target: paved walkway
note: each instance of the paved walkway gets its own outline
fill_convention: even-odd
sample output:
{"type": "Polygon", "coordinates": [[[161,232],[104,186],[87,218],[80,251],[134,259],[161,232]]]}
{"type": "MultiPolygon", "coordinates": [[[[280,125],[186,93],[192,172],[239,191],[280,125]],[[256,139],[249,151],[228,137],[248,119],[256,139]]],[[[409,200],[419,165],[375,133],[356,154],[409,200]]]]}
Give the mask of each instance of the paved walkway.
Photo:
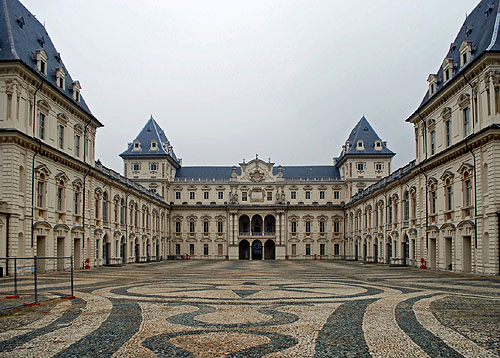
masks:
{"type": "MultiPolygon", "coordinates": [[[[173,261],[160,263],[128,265],[120,268],[103,268],[75,273],[75,288],[77,299],[69,301],[57,300],[33,308],[19,310],[0,315],[0,357],[323,357],[500,357],[500,279],[489,278],[335,261],[235,262],[173,261]]],[[[44,275],[41,280],[41,287],[45,295],[59,295],[66,279],[60,275],[44,275]]],[[[9,283],[0,279],[0,292],[9,283]]],[[[31,287],[20,285],[21,295],[31,287]]]]}

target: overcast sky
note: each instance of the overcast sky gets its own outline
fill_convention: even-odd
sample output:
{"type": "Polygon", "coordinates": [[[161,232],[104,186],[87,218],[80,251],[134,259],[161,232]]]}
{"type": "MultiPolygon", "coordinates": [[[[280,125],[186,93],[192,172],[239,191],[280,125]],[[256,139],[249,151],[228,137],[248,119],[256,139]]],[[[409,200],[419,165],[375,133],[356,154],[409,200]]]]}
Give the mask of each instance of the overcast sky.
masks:
{"type": "Polygon", "coordinates": [[[404,121],[416,109],[427,89],[427,76],[437,71],[466,16],[477,4],[478,0],[306,0],[199,1],[135,0],[22,0],[23,4],[45,25],[71,76],[80,81],[84,97],[94,115],[106,126],[97,133],[97,157],[107,166],[123,172],[122,160],[118,156],[136,136],[152,114],[163,129],[184,165],[233,165],[256,156],[283,165],[331,164],[357,121],[365,115],[379,135],[397,155],[393,161],[393,170],[414,159],[413,127],[404,121]]]}

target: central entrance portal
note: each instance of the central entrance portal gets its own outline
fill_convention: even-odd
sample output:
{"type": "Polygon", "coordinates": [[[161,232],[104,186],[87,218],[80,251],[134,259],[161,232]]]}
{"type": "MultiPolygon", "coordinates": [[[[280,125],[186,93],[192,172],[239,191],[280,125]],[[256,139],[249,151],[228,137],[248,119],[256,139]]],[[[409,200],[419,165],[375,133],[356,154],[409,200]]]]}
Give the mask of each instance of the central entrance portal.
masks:
{"type": "Polygon", "coordinates": [[[268,240],[265,242],[264,249],[264,259],[267,260],[275,260],[275,244],[273,240],[268,240]]]}
{"type": "Polygon", "coordinates": [[[246,240],[242,240],[239,245],[239,259],[242,260],[249,260],[250,258],[250,245],[248,241],[246,240]]]}
{"type": "Polygon", "coordinates": [[[262,260],[262,242],[259,240],[255,240],[252,244],[252,260],[262,260]]]}

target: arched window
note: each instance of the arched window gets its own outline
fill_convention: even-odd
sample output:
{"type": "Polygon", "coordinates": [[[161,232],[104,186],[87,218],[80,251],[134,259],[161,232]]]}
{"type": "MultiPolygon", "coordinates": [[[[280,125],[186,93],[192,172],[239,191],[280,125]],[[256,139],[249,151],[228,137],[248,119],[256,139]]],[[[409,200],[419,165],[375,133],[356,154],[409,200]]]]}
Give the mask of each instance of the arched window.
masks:
{"type": "Polygon", "coordinates": [[[102,217],[103,221],[107,222],[108,220],[108,196],[107,192],[104,192],[102,196],[102,217]]]}

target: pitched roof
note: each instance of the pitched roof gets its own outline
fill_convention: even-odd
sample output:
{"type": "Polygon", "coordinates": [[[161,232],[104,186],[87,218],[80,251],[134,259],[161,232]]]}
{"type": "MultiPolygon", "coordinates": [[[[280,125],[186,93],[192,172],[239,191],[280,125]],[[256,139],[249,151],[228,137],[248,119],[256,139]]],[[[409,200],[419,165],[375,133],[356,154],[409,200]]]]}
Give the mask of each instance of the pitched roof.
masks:
{"type": "MultiPolygon", "coordinates": [[[[455,39],[451,44],[445,59],[451,59],[453,63],[452,79],[467,68],[478,58],[483,54],[487,52],[496,52],[500,51],[500,38],[499,34],[500,28],[500,13],[499,0],[482,0],[467,17],[455,39]],[[460,47],[463,42],[470,42],[472,47],[471,57],[468,63],[464,66],[460,67],[460,47]]],[[[453,80],[444,82],[443,78],[444,74],[442,63],[437,72],[437,83],[436,94],[453,80]]],[[[431,97],[428,89],[419,107],[419,109],[427,103],[431,97]]]]}
{"type": "Polygon", "coordinates": [[[163,130],[154,119],[152,115],[135,139],[133,143],[130,143],[126,151],[120,154],[121,158],[128,157],[148,157],[167,156],[174,160],[178,165],[179,162],[172,148],[170,155],[168,152],[168,147],[170,144],[163,130]],[[151,150],[151,141],[156,141],[156,150],[151,150]],[[134,150],[134,143],[138,143],[140,143],[140,150],[134,150]]]}
{"type": "Polygon", "coordinates": [[[341,161],[346,155],[382,155],[393,156],[395,155],[379,137],[365,117],[363,116],[352,130],[347,140],[349,147],[340,154],[339,161],[341,161]],[[378,140],[381,144],[381,149],[376,149],[376,143],[378,140]],[[356,144],[361,140],[363,143],[363,147],[359,148],[356,144]]]}
{"type": "MultiPolygon", "coordinates": [[[[282,166],[284,179],[318,179],[333,180],[340,179],[339,169],[334,166],[282,166]]],[[[176,171],[176,178],[203,179],[231,179],[232,171],[232,167],[226,166],[194,166],[192,167],[182,167],[176,171]]],[[[278,174],[278,167],[274,166],[273,169],[273,174],[278,174]]],[[[241,168],[237,167],[236,170],[239,176],[241,173],[241,168]]]]}
{"type": "Polygon", "coordinates": [[[51,40],[44,26],[17,0],[1,0],[2,11],[0,11],[0,61],[20,61],[30,68],[51,85],[84,111],[88,114],[102,126],[102,124],[93,116],[82,96],[79,102],[74,100],[71,88],[73,81],[59,54],[51,40]],[[46,76],[38,71],[36,62],[32,56],[40,49],[44,49],[47,55],[46,72],[46,76]],[[64,69],[65,75],[65,90],[62,89],[57,86],[55,73],[60,66],[64,69]]]}

